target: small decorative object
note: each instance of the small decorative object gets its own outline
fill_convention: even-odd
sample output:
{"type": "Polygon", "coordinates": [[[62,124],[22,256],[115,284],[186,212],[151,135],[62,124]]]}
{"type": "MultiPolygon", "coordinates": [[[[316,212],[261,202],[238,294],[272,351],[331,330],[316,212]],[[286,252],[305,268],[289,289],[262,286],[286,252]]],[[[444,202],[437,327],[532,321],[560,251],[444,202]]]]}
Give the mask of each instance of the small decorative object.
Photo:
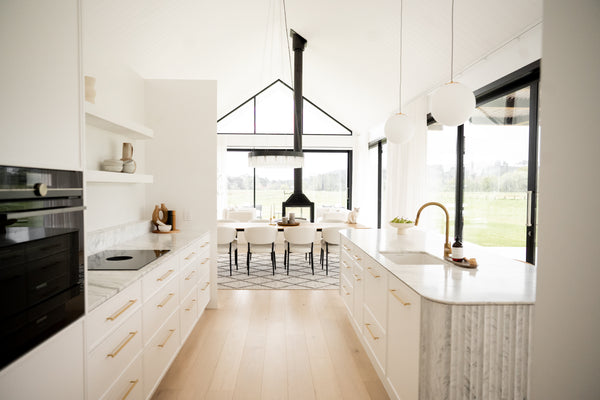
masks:
{"type": "Polygon", "coordinates": [[[84,76],[85,90],[85,101],[86,101],[90,103],[95,104],[95,100],[96,92],[95,88],[96,78],[91,76],[84,76]]]}
{"type": "Polygon", "coordinates": [[[121,172],[123,169],[123,161],[114,159],[108,159],[103,161],[102,165],[102,169],[105,171],[112,172],[121,172]]]}
{"type": "Polygon", "coordinates": [[[176,228],[176,212],[173,210],[168,210],[163,202],[160,207],[156,204],[152,214],[152,222],[155,226],[157,228],[151,232],[155,233],[172,233],[179,232],[176,228]]]}
{"type": "Polygon", "coordinates": [[[134,173],[136,170],[136,163],[133,159],[133,145],[130,143],[123,143],[122,152],[123,169],[122,171],[126,173],[134,173]]]}
{"type": "Polygon", "coordinates": [[[165,224],[168,218],[168,210],[165,204],[163,203],[161,203],[160,211],[162,212],[162,217],[159,219],[165,224]]]}
{"type": "Polygon", "coordinates": [[[404,218],[395,217],[394,219],[389,222],[390,226],[397,228],[397,233],[400,235],[406,234],[408,229],[409,229],[415,226],[414,221],[409,220],[404,218]]]}
{"type": "Polygon", "coordinates": [[[123,167],[122,172],[127,173],[134,173],[136,170],[136,162],[133,160],[125,160],[127,161],[123,161],[123,167]]]}
{"type": "Polygon", "coordinates": [[[294,224],[296,222],[295,219],[295,213],[289,213],[288,216],[288,220],[289,224],[294,224]]]}
{"type": "Polygon", "coordinates": [[[281,219],[282,224],[287,224],[288,222],[288,218],[286,217],[282,217],[282,221],[281,219]]]}
{"type": "Polygon", "coordinates": [[[172,225],[173,230],[176,230],[176,211],[174,210],[168,210],[167,219],[166,223],[170,225],[172,225]]]}
{"type": "Polygon", "coordinates": [[[452,246],[452,252],[451,257],[453,261],[462,261],[464,257],[463,251],[463,247],[462,243],[458,240],[455,240],[454,244],[452,246]]]}
{"type": "Polygon", "coordinates": [[[352,224],[356,224],[357,222],[357,217],[359,212],[359,208],[357,207],[355,207],[348,215],[347,223],[352,224]]]}
{"type": "Polygon", "coordinates": [[[162,224],[164,225],[158,225],[158,230],[161,232],[167,232],[171,231],[172,226],[170,225],[162,224]]]}

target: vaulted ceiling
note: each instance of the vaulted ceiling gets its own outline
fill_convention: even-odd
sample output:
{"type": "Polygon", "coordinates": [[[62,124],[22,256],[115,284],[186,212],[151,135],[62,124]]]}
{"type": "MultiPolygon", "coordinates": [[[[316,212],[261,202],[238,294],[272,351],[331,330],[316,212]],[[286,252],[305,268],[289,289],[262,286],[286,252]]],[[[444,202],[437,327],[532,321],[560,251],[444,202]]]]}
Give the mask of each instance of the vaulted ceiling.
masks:
{"type": "MultiPolygon", "coordinates": [[[[144,78],[216,79],[218,83],[218,116],[223,115],[278,78],[290,83],[288,62],[280,0],[84,0],[84,61],[124,63],[144,78]]],[[[400,0],[286,0],[288,26],[309,40],[304,56],[304,95],[351,129],[363,132],[384,121],[398,106],[400,15],[400,0]]],[[[449,80],[451,0],[404,0],[403,57],[403,98],[405,102],[427,92],[449,80]]],[[[509,41],[540,24],[542,16],[542,0],[455,0],[455,42],[454,69],[458,73],[509,41]]]]}

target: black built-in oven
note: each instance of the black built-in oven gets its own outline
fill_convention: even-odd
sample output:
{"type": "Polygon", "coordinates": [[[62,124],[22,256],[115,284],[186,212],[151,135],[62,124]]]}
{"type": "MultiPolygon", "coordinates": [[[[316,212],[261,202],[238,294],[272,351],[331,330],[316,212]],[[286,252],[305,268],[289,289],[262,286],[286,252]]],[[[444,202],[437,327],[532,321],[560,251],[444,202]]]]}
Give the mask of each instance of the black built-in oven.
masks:
{"type": "Polygon", "coordinates": [[[0,368],[4,367],[77,319],[84,314],[84,280],[83,197],[82,172],[70,171],[4,166],[0,167],[0,368]]]}

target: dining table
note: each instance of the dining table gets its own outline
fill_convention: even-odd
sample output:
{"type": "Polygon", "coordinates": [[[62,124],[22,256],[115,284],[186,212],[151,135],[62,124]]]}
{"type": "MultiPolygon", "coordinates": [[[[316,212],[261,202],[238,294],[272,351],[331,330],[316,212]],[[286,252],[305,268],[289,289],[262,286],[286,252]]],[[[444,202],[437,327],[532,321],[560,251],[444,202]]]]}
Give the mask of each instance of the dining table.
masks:
{"type": "Polygon", "coordinates": [[[251,227],[272,226],[277,227],[278,231],[282,231],[286,228],[292,228],[296,226],[313,226],[319,232],[326,228],[332,227],[362,229],[370,229],[370,227],[368,226],[356,223],[352,224],[345,222],[303,222],[298,225],[281,225],[276,222],[271,223],[267,222],[218,222],[218,226],[230,227],[234,228],[239,232],[243,232],[246,228],[251,227]]]}

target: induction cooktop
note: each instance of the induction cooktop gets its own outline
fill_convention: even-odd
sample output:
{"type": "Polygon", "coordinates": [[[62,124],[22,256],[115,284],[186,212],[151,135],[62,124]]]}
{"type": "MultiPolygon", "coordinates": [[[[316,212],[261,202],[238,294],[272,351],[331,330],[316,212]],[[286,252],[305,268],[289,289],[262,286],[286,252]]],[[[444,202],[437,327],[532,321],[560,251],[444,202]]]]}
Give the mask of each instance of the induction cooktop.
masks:
{"type": "Polygon", "coordinates": [[[138,270],[170,251],[171,250],[107,250],[102,252],[94,254],[88,257],[88,270],[138,270]]]}

